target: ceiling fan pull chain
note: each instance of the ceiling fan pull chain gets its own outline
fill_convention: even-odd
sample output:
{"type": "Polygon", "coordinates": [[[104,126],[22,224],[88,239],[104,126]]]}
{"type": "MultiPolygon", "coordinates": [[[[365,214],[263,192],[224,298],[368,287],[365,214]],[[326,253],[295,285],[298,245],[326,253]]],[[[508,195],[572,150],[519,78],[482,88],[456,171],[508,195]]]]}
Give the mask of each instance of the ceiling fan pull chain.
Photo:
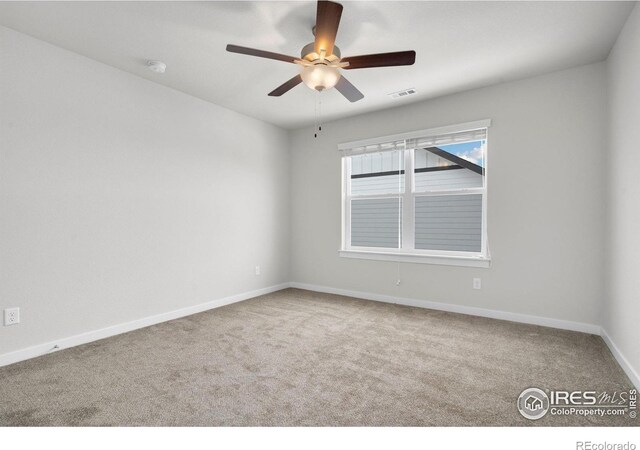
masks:
{"type": "Polygon", "coordinates": [[[314,138],[317,138],[318,120],[318,98],[319,92],[317,91],[315,92],[314,101],[314,138]]]}
{"type": "Polygon", "coordinates": [[[318,90],[318,106],[319,110],[318,117],[318,130],[319,132],[322,131],[322,104],[321,99],[322,99],[320,90],[319,92],[318,90]]]}
{"type": "Polygon", "coordinates": [[[316,91],[315,97],[314,126],[314,138],[317,138],[319,133],[322,131],[322,126],[321,124],[322,120],[321,105],[322,107],[321,100],[321,91],[316,91]]]}

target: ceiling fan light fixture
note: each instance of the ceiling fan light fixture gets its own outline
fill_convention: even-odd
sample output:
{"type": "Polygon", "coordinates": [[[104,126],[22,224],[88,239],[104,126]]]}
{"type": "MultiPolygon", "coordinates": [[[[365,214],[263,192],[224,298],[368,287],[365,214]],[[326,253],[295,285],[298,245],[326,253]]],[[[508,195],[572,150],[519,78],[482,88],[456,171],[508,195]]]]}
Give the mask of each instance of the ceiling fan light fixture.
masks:
{"type": "Polygon", "coordinates": [[[328,66],[324,64],[317,64],[308,66],[302,68],[301,73],[302,81],[310,88],[314,90],[320,91],[332,88],[337,84],[341,76],[338,68],[328,66]]]}

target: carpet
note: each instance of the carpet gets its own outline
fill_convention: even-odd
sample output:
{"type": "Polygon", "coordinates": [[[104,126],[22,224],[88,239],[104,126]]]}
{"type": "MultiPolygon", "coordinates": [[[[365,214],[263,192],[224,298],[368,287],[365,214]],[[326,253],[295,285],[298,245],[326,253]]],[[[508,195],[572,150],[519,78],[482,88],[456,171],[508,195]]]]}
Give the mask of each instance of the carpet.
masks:
{"type": "Polygon", "coordinates": [[[519,415],[515,402],[523,389],[534,386],[546,389],[574,389],[619,392],[633,387],[599,336],[479,317],[368,301],[289,288],[278,292],[72,348],[0,368],[0,425],[9,426],[541,426],[638,426],[637,418],[619,417],[546,416],[534,422],[519,415]]]}

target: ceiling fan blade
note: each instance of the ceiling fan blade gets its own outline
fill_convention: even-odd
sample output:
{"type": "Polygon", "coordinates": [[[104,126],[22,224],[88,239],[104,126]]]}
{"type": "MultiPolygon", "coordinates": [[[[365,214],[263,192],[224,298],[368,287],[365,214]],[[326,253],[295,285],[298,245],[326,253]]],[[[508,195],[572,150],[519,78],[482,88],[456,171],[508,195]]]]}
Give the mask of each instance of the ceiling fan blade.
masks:
{"type": "Polygon", "coordinates": [[[368,68],[375,67],[396,66],[413,65],[415,61],[416,52],[412,50],[408,51],[376,54],[347,57],[341,59],[341,62],[349,62],[348,66],[344,67],[345,70],[368,68]]]}
{"type": "Polygon", "coordinates": [[[326,56],[332,55],[343,8],[341,4],[329,1],[319,0],[317,6],[317,11],[315,33],[315,40],[314,49],[317,54],[321,55],[323,50],[326,56]]]}
{"type": "Polygon", "coordinates": [[[296,75],[296,76],[286,82],[272,91],[267,95],[277,97],[282,95],[288,91],[302,82],[302,79],[300,75],[296,75]]]}
{"type": "Polygon", "coordinates": [[[297,58],[290,56],[256,49],[245,47],[230,44],[225,48],[229,52],[243,54],[253,56],[282,61],[287,62],[294,63],[297,58]]]}
{"type": "Polygon", "coordinates": [[[365,97],[360,91],[343,76],[342,75],[335,86],[335,87],[341,94],[351,102],[355,102],[360,100],[365,97]]]}

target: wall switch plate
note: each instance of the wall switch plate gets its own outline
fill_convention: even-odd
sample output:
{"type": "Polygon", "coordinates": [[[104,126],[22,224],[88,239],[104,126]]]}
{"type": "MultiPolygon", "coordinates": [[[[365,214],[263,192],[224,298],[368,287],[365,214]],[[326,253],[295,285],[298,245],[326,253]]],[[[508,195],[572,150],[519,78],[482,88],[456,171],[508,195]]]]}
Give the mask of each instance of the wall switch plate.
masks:
{"type": "Polygon", "coordinates": [[[260,266],[255,266],[255,275],[257,276],[261,275],[261,270],[260,266]]]}
{"type": "Polygon", "coordinates": [[[20,313],[19,308],[8,308],[4,310],[4,325],[7,326],[17,324],[20,322],[20,313]]]}
{"type": "Polygon", "coordinates": [[[481,278],[474,278],[473,281],[473,289],[477,289],[478,290],[482,288],[481,278]]]}

